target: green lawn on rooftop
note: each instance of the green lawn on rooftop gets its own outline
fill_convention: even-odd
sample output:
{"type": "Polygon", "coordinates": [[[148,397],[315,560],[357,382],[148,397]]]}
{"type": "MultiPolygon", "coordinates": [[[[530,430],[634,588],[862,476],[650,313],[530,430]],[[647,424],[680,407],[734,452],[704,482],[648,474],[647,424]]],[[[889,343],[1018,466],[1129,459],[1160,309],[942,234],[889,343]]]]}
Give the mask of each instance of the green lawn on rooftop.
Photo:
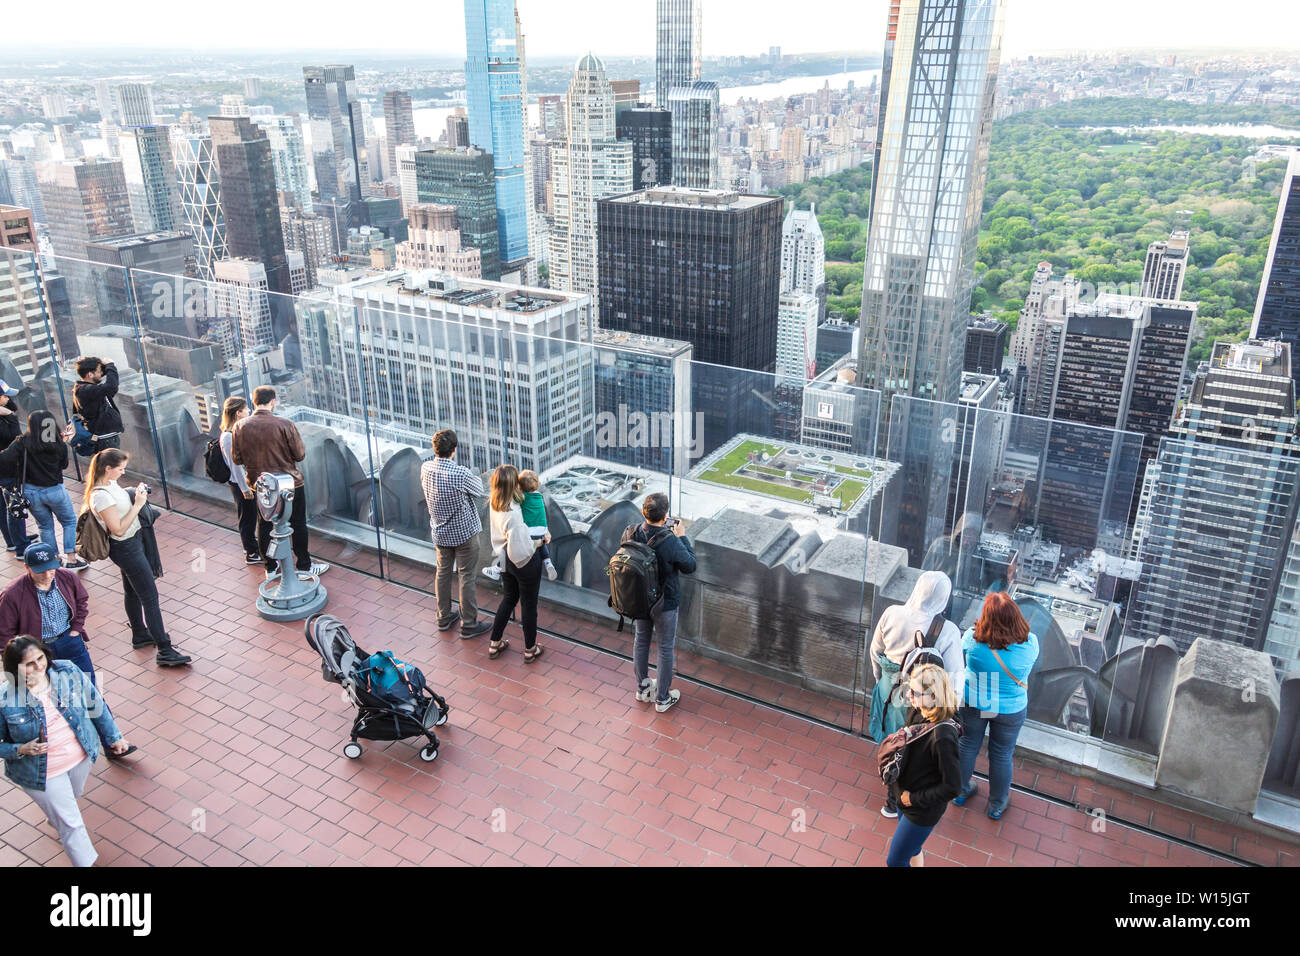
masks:
{"type": "MultiPolygon", "coordinates": [[[[814,497],[810,491],[754,477],[753,472],[782,478],[785,472],[768,464],[749,464],[749,456],[754,451],[774,457],[786,449],[781,446],[754,441],[746,441],[737,446],[700,475],[700,480],[811,505],[814,497]],[[740,475],[735,473],[748,464],[750,474],[740,475]]],[[[833,470],[848,477],[831,493],[831,497],[838,499],[842,510],[849,511],[866,490],[872,472],[840,465],[833,465],[833,470]]],[[[804,464],[812,464],[810,460],[804,460],[804,464]]]]}

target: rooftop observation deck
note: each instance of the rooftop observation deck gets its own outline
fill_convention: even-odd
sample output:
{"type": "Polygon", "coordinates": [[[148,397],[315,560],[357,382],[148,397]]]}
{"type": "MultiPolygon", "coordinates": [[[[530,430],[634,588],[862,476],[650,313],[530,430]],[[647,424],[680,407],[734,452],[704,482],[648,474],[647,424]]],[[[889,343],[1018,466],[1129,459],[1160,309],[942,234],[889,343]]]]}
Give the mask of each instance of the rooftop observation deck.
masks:
{"type": "MultiPolygon", "coordinates": [[[[271,625],[252,611],[261,569],[244,566],[236,533],[168,511],[158,525],[166,574],[159,584],[173,638],[197,660],[191,670],[158,670],[147,652],[130,650],[116,568],[104,561],[83,574],[90,594],[90,647],[115,716],[139,751],[124,767],[98,761],[81,805],[104,865],[778,865],[881,865],[895,824],[878,813],[883,796],[870,741],[682,679],[683,702],[664,716],[632,700],[628,662],[611,653],[550,636],[547,655],[534,666],[523,665],[518,634],[504,658],[488,661],[484,641],[436,631],[433,596],[337,566],[325,578],[330,606],[367,650],[387,648],[421,667],[452,708],[438,761],[422,764],[413,743],[369,744],[359,761],[341,755],[352,711],[325,681],[299,624],[271,625]]],[[[926,845],[927,866],[1296,865],[1298,845],[1018,758],[1010,808],[1000,822],[987,819],[982,794],[964,808],[951,807],[926,845]]],[[[0,788],[0,865],[68,865],[57,839],[36,806],[14,787],[0,788]]],[[[597,627],[542,605],[541,626],[595,642],[597,627]]],[[[480,586],[480,604],[491,608],[495,597],[480,586]]]]}

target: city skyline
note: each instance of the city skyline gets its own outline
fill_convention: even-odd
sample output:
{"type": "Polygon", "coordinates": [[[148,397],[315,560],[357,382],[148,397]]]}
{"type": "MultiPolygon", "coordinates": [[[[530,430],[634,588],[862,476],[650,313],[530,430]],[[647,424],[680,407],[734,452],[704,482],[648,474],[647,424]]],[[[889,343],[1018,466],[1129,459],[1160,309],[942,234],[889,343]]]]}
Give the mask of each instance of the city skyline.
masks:
{"type": "MultiPolygon", "coordinates": [[[[1009,0],[1003,57],[1012,59],[1032,54],[1078,50],[1111,51],[1142,49],[1284,49],[1287,42],[1260,43],[1258,24],[1266,18],[1274,21],[1279,8],[1268,0],[1239,0],[1230,19],[1218,16],[1222,5],[1205,0],[1188,0],[1174,19],[1159,5],[1144,6],[1116,0],[1101,0],[1089,5],[1051,5],[1009,0]],[[1144,46],[1137,38],[1159,37],[1159,46],[1144,46]]],[[[786,54],[878,51],[889,0],[850,5],[838,0],[811,0],[800,7],[801,16],[788,20],[776,16],[785,6],[772,1],[705,0],[703,12],[704,57],[759,54],[778,44],[786,54]]],[[[345,46],[322,25],[318,34],[296,12],[235,0],[224,7],[229,16],[205,23],[205,50],[331,50],[342,56],[351,52],[381,50],[463,58],[464,15],[458,3],[448,3],[434,45],[394,46],[386,27],[357,21],[349,29],[345,46]],[[241,27],[253,17],[265,27],[252,37],[241,27]],[[275,41],[294,36],[292,48],[275,41]]],[[[535,60],[594,52],[603,57],[632,56],[654,58],[655,2],[648,0],[622,8],[618,23],[609,21],[599,0],[560,0],[569,16],[555,17],[556,0],[519,0],[519,15],[528,26],[530,51],[535,60]]],[[[85,0],[73,0],[67,6],[68,22],[82,26],[82,36],[64,32],[50,49],[77,48],[178,49],[167,6],[158,0],[134,0],[133,17],[85,0]]],[[[44,10],[22,6],[6,14],[25,50],[39,48],[44,10]]],[[[321,15],[315,23],[337,23],[337,18],[321,15]]],[[[324,3],[323,10],[336,6],[341,15],[344,4],[324,3]]]]}

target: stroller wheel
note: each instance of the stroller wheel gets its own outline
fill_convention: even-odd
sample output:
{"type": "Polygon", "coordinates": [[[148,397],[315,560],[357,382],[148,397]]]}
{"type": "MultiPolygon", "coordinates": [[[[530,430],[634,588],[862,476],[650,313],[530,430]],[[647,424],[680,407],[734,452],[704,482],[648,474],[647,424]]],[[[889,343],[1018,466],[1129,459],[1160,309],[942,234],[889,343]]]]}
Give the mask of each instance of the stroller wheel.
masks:
{"type": "Polygon", "coordinates": [[[439,751],[437,747],[433,745],[428,745],[419,751],[420,759],[425,762],[431,762],[437,759],[439,751]]]}
{"type": "Polygon", "coordinates": [[[446,724],[448,719],[448,711],[444,710],[439,713],[438,719],[433,724],[434,727],[440,727],[446,724]]]}
{"type": "Polygon", "coordinates": [[[343,752],[346,757],[350,759],[356,759],[360,757],[362,753],[362,749],[361,745],[354,741],[352,741],[344,745],[343,752]]]}

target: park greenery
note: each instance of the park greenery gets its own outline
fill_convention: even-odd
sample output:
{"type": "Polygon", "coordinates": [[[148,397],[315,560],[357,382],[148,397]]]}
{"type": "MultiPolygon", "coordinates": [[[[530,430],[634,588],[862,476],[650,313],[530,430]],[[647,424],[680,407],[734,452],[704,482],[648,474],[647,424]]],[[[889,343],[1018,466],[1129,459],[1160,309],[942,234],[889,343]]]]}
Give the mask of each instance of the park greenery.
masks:
{"type": "MultiPolygon", "coordinates": [[[[1284,160],[1254,161],[1260,142],[1242,137],[1131,130],[1125,132],[1060,128],[1086,114],[1093,125],[1266,122],[1299,129],[1294,142],[1300,143],[1300,111],[1293,108],[1197,107],[1189,114],[1184,104],[1144,100],[1105,100],[1070,104],[1016,116],[995,123],[971,308],[976,314],[988,310],[1014,326],[1038,262],[1049,261],[1059,275],[1070,271],[1085,283],[1139,284],[1147,246],[1181,224],[1190,230],[1191,257],[1182,298],[1201,303],[1191,358],[1205,360],[1214,340],[1239,340],[1247,334],[1260,283],[1285,168],[1284,160]]],[[[870,171],[868,166],[785,188],[781,193],[804,209],[814,201],[827,243],[828,305],[831,311],[856,319],[860,308],[870,171]]]]}

